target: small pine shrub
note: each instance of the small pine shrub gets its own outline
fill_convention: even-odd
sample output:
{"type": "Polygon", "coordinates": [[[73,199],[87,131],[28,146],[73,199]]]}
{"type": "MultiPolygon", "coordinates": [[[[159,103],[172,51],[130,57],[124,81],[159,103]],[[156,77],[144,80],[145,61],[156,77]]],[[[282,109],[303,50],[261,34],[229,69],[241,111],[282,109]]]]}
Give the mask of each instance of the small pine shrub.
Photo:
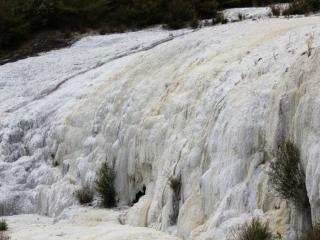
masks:
{"type": "Polygon", "coordinates": [[[288,7],[290,8],[288,8],[283,11],[283,15],[289,17],[291,15],[300,15],[305,13],[305,11],[301,8],[294,4],[292,4],[288,7]]]}
{"type": "Polygon", "coordinates": [[[198,28],[200,24],[199,25],[199,20],[197,18],[193,18],[190,22],[190,27],[194,29],[198,28]]]}
{"type": "Polygon", "coordinates": [[[281,15],[281,11],[280,8],[275,6],[276,5],[272,5],[271,7],[272,15],[278,17],[281,15]]]}
{"type": "Polygon", "coordinates": [[[271,183],[273,187],[280,196],[285,199],[291,201],[297,206],[303,209],[307,208],[310,209],[305,182],[305,174],[300,161],[300,155],[299,150],[294,144],[289,141],[287,141],[279,147],[275,161],[271,163],[270,168],[269,175],[271,183]]]}
{"type": "Polygon", "coordinates": [[[198,0],[194,1],[194,0],[192,2],[194,6],[198,16],[202,19],[208,19],[213,17],[217,14],[217,10],[219,5],[218,1],[214,0],[198,0]]]}
{"type": "Polygon", "coordinates": [[[206,28],[206,26],[210,26],[210,22],[208,20],[204,20],[204,24],[203,24],[206,28]]]}
{"type": "Polygon", "coordinates": [[[299,240],[320,240],[320,224],[316,224],[314,227],[307,231],[302,234],[298,239],[299,240]]]}
{"type": "Polygon", "coordinates": [[[77,191],[76,194],[78,200],[81,205],[90,204],[93,200],[93,195],[94,197],[93,191],[89,188],[91,187],[83,187],[83,188],[77,191]]]}
{"type": "Polygon", "coordinates": [[[96,182],[95,180],[96,189],[100,196],[102,201],[102,206],[108,208],[114,207],[116,204],[116,193],[114,185],[115,177],[115,173],[114,169],[109,167],[107,163],[104,163],[101,168],[98,172],[96,182]]]}
{"type": "Polygon", "coordinates": [[[245,16],[241,13],[239,13],[238,16],[239,21],[241,21],[245,20],[245,16]]]}
{"type": "Polygon", "coordinates": [[[250,224],[246,224],[242,226],[238,229],[233,231],[232,235],[232,239],[235,240],[270,240],[275,239],[270,231],[267,223],[265,224],[261,223],[258,219],[253,219],[250,224]]]}
{"type": "Polygon", "coordinates": [[[3,220],[0,220],[0,232],[3,232],[8,230],[8,225],[5,219],[1,219],[3,220]]]}
{"type": "Polygon", "coordinates": [[[190,1],[182,0],[172,0],[170,3],[168,8],[167,25],[170,29],[177,29],[185,27],[187,23],[191,21],[196,18],[196,13],[190,1]]]}
{"type": "Polygon", "coordinates": [[[226,24],[228,21],[225,17],[223,13],[221,12],[219,12],[213,20],[212,23],[214,24],[212,25],[220,23],[222,24],[226,24]]]}

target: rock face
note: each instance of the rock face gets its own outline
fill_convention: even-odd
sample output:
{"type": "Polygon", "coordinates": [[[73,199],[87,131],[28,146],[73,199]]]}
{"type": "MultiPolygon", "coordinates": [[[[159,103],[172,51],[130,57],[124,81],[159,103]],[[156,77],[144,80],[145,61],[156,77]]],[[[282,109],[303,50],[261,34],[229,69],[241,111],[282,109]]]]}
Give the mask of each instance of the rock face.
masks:
{"type": "Polygon", "coordinates": [[[0,192],[0,201],[4,206],[5,214],[36,213],[57,217],[65,207],[78,203],[73,192],[85,185],[93,186],[96,171],[105,160],[117,170],[116,186],[120,205],[130,204],[140,190],[146,187],[146,194],[124,217],[128,224],[149,226],[161,230],[173,232],[186,239],[226,239],[230,229],[257,216],[269,222],[272,230],[292,239],[296,231],[311,223],[309,216],[276,196],[269,183],[267,172],[278,145],[285,139],[290,139],[300,148],[313,221],[320,221],[319,161],[320,155],[320,47],[320,16],[295,19],[271,19],[260,21],[247,21],[190,31],[170,32],[155,29],[133,33],[85,38],[70,48],[53,52],[0,67],[0,192]],[[172,178],[179,179],[181,188],[178,194],[169,186],[172,178]]]}

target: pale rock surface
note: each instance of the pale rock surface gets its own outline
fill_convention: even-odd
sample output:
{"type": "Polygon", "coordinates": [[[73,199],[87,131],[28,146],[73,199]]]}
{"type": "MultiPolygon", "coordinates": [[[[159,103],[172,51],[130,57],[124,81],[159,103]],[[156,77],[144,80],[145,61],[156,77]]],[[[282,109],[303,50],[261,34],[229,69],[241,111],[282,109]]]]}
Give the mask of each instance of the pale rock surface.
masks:
{"type": "Polygon", "coordinates": [[[120,212],[111,210],[100,210],[88,208],[80,209],[74,209],[69,209],[62,214],[63,218],[57,219],[35,215],[23,215],[8,217],[7,220],[10,226],[9,234],[12,240],[80,240],[145,240],[180,240],[177,238],[150,228],[134,227],[126,225],[121,225],[118,220],[120,212]]]}
{"type": "Polygon", "coordinates": [[[144,197],[141,197],[138,203],[136,203],[125,217],[124,220],[124,222],[133,226],[146,227],[147,225],[147,218],[149,209],[151,202],[152,199],[151,198],[147,196],[142,196],[144,197]]]}
{"type": "Polygon", "coordinates": [[[77,203],[74,192],[84,185],[93,186],[96,171],[105,160],[117,170],[116,186],[120,205],[130,204],[138,192],[146,186],[146,194],[137,205],[128,210],[124,222],[142,225],[165,231],[175,232],[186,239],[226,240],[231,229],[256,217],[269,221],[273,231],[283,234],[286,239],[293,239],[295,232],[311,221],[307,215],[294,209],[291,205],[277,198],[268,181],[267,171],[279,143],[285,139],[290,139],[295,142],[301,151],[301,157],[306,174],[306,183],[311,206],[313,222],[320,221],[320,123],[319,119],[320,113],[320,16],[294,19],[267,19],[255,21],[247,21],[189,31],[170,32],[154,29],[138,32],[85,38],[70,48],[51,52],[39,56],[0,66],[0,202],[5,205],[6,214],[34,213],[58,217],[64,209],[77,203]],[[176,199],[168,180],[173,177],[181,177],[181,194],[176,199]],[[176,211],[175,205],[179,208],[177,225],[173,225],[176,211]],[[308,41],[311,50],[309,55],[307,45],[308,41]]]}
{"type": "Polygon", "coordinates": [[[183,239],[187,239],[192,231],[203,224],[205,219],[203,209],[201,195],[199,194],[195,194],[190,196],[186,201],[181,208],[179,213],[179,217],[177,225],[178,231],[178,235],[182,237],[183,239]]]}
{"type": "Polygon", "coordinates": [[[233,8],[222,11],[225,18],[226,19],[230,22],[238,21],[248,19],[252,19],[256,20],[264,18],[268,18],[268,17],[272,16],[272,12],[270,7],[259,7],[255,8],[233,8]]]}

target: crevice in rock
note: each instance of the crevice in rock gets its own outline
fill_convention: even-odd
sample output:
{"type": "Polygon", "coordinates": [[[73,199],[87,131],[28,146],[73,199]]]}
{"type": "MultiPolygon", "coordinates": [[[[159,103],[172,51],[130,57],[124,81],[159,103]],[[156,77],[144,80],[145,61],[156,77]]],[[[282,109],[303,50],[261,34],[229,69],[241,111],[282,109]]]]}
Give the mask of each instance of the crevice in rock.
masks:
{"type": "Polygon", "coordinates": [[[181,181],[181,177],[180,175],[177,177],[172,177],[169,179],[170,187],[172,190],[173,191],[172,196],[172,212],[170,216],[170,225],[175,225],[177,222],[179,214],[180,207],[181,193],[182,182],[181,181]]]}
{"type": "Polygon", "coordinates": [[[132,202],[132,206],[133,205],[139,201],[141,197],[143,197],[146,193],[146,187],[144,184],[142,190],[138,191],[136,194],[135,198],[132,202]]]}

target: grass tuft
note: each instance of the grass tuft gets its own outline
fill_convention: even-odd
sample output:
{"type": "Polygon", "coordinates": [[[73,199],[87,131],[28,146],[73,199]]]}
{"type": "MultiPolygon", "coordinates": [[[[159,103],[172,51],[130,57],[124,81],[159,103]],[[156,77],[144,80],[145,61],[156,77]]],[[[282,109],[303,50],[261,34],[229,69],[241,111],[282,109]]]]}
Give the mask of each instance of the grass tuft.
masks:
{"type": "Polygon", "coordinates": [[[269,229],[269,227],[267,223],[263,224],[258,219],[254,219],[250,222],[252,223],[242,225],[239,229],[233,231],[232,235],[232,239],[235,240],[271,240],[275,238],[273,236],[269,229]]]}
{"type": "Polygon", "coordinates": [[[269,173],[270,180],[273,187],[278,194],[284,199],[288,200],[292,202],[298,207],[304,209],[310,209],[310,206],[307,194],[307,191],[305,183],[305,174],[300,161],[300,153],[298,148],[291,142],[287,141],[279,147],[275,161],[271,163],[269,173]]]}
{"type": "Polygon", "coordinates": [[[78,200],[81,205],[83,205],[90,204],[93,200],[93,195],[94,197],[93,191],[89,188],[91,187],[84,187],[82,188],[76,192],[76,195],[78,200]]]}
{"type": "Polygon", "coordinates": [[[100,196],[102,200],[102,206],[108,208],[114,207],[116,204],[116,193],[114,185],[115,177],[115,172],[113,168],[109,167],[107,163],[104,163],[101,168],[98,172],[97,174],[97,178],[95,182],[96,185],[96,189],[100,196]]]}
{"type": "Polygon", "coordinates": [[[5,219],[1,219],[0,222],[0,232],[3,232],[8,230],[8,225],[5,219]]]}

